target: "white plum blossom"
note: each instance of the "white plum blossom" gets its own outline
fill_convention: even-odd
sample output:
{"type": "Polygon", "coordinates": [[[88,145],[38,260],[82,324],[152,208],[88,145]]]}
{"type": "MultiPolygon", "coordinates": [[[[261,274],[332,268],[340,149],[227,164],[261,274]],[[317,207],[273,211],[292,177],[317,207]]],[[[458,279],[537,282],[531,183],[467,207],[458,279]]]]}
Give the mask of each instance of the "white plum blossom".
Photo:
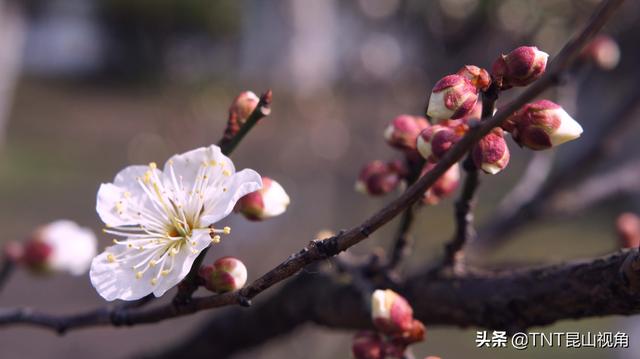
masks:
{"type": "Polygon", "coordinates": [[[81,275],[87,271],[93,258],[97,252],[97,238],[92,230],[81,227],[71,220],[57,220],[36,229],[29,240],[24,244],[22,260],[27,267],[37,272],[67,272],[73,275],[81,275]]]}
{"type": "Polygon", "coordinates": [[[112,183],[102,184],[98,192],[96,210],[107,228],[103,231],[123,239],[113,239],[114,244],[93,259],[90,272],[91,282],[101,296],[110,301],[115,299],[135,300],[152,293],[156,296],[160,296],[177,284],[188,274],[197,255],[211,244],[220,241],[220,234],[230,234],[230,227],[214,228],[214,224],[227,216],[233,209],[238,199],[261,188],[262,182],[259,174],[249,168],[236,173],[232,161],[222,153],[219,147],[213,145],[206,148],[201,148],[171,157],[160,171],[153,162],[147,166],[130,166],[119,172],[112,183]]]}

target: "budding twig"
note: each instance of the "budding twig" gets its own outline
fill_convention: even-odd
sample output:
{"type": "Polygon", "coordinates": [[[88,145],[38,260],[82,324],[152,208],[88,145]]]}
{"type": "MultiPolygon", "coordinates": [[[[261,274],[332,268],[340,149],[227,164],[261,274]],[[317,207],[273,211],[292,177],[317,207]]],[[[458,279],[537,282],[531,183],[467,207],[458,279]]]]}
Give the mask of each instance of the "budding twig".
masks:
{"type": "MultiPolygon", "coordinates": [[[[303,249],[291,256],[240,291],[193,299],[183,304],[172,303],[136,309],[124,310],[99,309],[92,312],[69,316],[53,316],[42,313],[36,315],[17,309],[0,314],[0,325],[19,323],[40,325],[61,331],[97,325],[130,325],[155,322],[221,306],[239,304],[242,298],[251,299],[267,289],[297,273],[308,264],[329,258],[353,246],[366,238],[365,233],[371,233],[390,221],[404,210],[418,201],[427,189],[435,183],[447,170],[464,156],[480,139],[505,121],[507,117],[555,83],[560,73],[566,70],[582,48],[596,32],[598,32],[623,0],[607,0],[597,9],[590,21],[577,36],[569,42],[551,64],[547,74],[540,78],[509,105],[476,128],[472,128],[434,167],[401,195],[362,223],[334,237],[320,241],[313,241],[303,249]]],[[[478,288],[484,288],[485,295],[495,297],[494,286],[486,283],[478,288]]],[[[431,301],[421,298],[417,302],[433,305],[431,301]]],[[[469,321],[486,315],[469,316],[469,321]]],[[[526,281],[526,286],[531,287],[530,281],[526,281]]],[[[477,285],[478,281],[473,281],[471,285],[477,285]]],[[[494,318],[505,318],[496,314],[494,318]]],[[[459,293],[460,298],[467,296],[459,293]]],[[[232,150],[236,145],[229,145],[232,150]]]]}
{"type": "MultiPolygon", "coordinates": [[[[478,188],[480,184],[478,169],[474,163],[471,153],[469,153],[463,165],[466,175],[461,195],[455,204],[455,210],[456,230],[453,238],[450,242],[446,244],[444,258],[441,265],[443,269],[453,267],[454,272],[459,272],[464,270],[463,255],[463,247],[467,243],[475,238],[476,232],[473,223],[474,219],[473,208],[475,204],[476,194],[478,188]]],[[[492,116],[495,109],[495,105],[500,91],[497,85],[494,82],[487,90],[482,93],[482,120],[486,120],[492,116]]]]}
{"type": "Polygon", "coordinates": [[[564,166],[555,174],[549,177],[545,183],[536,191],[530,194],[527,201],[517,202],[515,206],[501,211],[499,216],[495,216],[493,221],[486,225],[480,230],[478,243],[484,251],[500,246],[510,239],[510,235],[523,225],[544,215],[547,204],[555,201],[560,194],[581,179],[590,174],[601,161],[609,156],[616,147],[617,141],[627,133],[629,128],[634,124],[635,115],[640,107],[640,91],[633,91],[618,105],[616,110],[597,130],[598,138],[578,154],[570,162],[572,166],[564,166]]]}
{"type": "MultiPolygon", "coordinates": [[[[272,90],[268,90],[262,94],[257,105],[244,124],[233,137],[228,137],[225,133],[218,144],[221,148],[221,152],[225,155],[230,155],[240,142],[253,127],[257,124],[259,120],[269,115],[271,111],[272,94],[272,90]]],[[[205,248],[193,262],[190,272],[182,282],[176,295],[173,301],[176,304],[183,304],[189,301],[194,293],[198,288],[200,284],[198,277],[198,271],[209,249],[205,248]]]]}

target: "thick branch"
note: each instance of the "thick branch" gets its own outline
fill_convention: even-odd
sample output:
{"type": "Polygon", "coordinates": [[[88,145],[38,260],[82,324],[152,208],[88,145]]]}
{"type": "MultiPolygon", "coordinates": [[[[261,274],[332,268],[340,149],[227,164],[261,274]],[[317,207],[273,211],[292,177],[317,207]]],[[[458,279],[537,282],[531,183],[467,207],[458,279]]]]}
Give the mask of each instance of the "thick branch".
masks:
{"type": "MultiPolygon", "coordinates": [[[[638,282],[640,256],[635,252],[622,252],[591,260],[537,268],[495,272],[475,272],[471,270],[464,274],[447,277],[432,277],[426,269],[397,288],[413,305],[416,317],[427,325],[470,326],[513,331],[553,323],[560,320],[610,315],[632,315],[640,312],[640,289],[638,282]]],[[[348,329],[363,329],[371,325],[368,313],[362,307],[358,292],[350,285],[322,274],[304,274],[291,281],[274,295],[251,310],[234,309],[215,317],[186,341],[153,358],[178,358],[188,350],[192,358],[221,357],[256,346],[270,339],[292,332],[300,325],[309,322],[333,328],[348,329]]]]}
{"type": "Polygon", "coordinates": [[[329,258],[360,242],[396,216],[406,208],[417,202],[428,188],[455,163],[461,159],[473,146],[477,141],[496,127],[501,125],[510,114],[554,84],[561,73],[566,70],[581,49],[604,24],[623,0],[608,0],[601,5],[584,29],[575,38],[570,41],[550,65],[548,72],[525,91],[520,96],[491,118],[483,122],[480,126],[473,128],[439,161],[435,167],[411,186],[402,195],[359,225],[329,239],[312,241],[309,245],[293,255],[240,291],[194,299],[185,303],[174,303],[149,307],[114,311],[102,309],[93,312],[67,317],[56,317],[43,314],[27,315],[22,310],[10,311],[0,315],[0,325],[15,323],[22,323],[42,325],[61,331],[95,325],[113,324],[114,325],[151,323],[212,308],[235,304],[247,305],[250,299],[279,282],[288,278],[297,273],[308,264],[329,258]],[[42,322],[42,318],[54,319],[53,325],[47,325],[48,321],[42,322]]]}

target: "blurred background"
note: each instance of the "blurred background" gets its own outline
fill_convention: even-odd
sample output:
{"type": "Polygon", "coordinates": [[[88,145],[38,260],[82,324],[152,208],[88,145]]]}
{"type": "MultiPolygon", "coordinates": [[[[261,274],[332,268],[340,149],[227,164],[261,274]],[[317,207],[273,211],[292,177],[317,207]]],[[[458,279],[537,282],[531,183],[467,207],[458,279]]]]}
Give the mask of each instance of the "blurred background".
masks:
{"type": "MultiPolygon", "coordinates": [[[[229,102],[242,90],[274,90],[273,114],[254,129],[233,156],[237,168],[252,168],[281,182],[293,200],[286,214],[264,223],[251,223],[233,214],[224,221],[233,228],[233,235],[209,253],[210,260],[223,255],[236,255],[248,265],[250,281],[303,246],[318,230],[347,228],[367,217],[391,198],[374,199],[354,193],[353,185],[360,167],[369,160],[401,157],[385,145],[381,135],[387,123],[400,113],[423,114],[431,87],[439,78],[468,63],[488,68],[498,55],[524,44],[537,46],[553,56],[573,32],[587,19],[598,2],[593,0],[360,0],[356,1],[166,0],[0,0],[0,228],[4,228],[0,241],[25,238],[38,225],[65,217],[100,231],[101,225],[94,209],[97,188],[126,165],[165,160],[169,155],[217,142],[224,130],[229,102]]],[[[545,95],[563,105],[585,128],[584,138],[561,147],[556,154],[556,166],[572,166],[567,158],[598,136],[596,129],[628,94],[638,90],[640,51],[636,43],[640,30],[640,2],[628,0],[605,30],[620,44],[621,56],[618,67],[606,72],[588,65],[569,79],[567,85],[545,95]]],[[[216,311],[211,311],[154,325],[120,329],[100,328],[77,331],[62,337],[39,329],[15,327],[0,329],[0,358],[125,358],[179,342],[216,311]]],[[[481,259],[489,265],[499,263],[536,264],[604,254],[618,249],[613,223],[620,212],[640,210],[637,195],[627,195],[574,215],[529,226],[506,245],[481,259]]],[[[522,351],[475,348],[475,329],[429,327],[426,341],[415,349],[420,355],[433,354],[448,358],[532,358],[552,355],[556,358],[640,358],[633,329],[640,319],[614,317],[562,322],[543,331],[628,331],[632,348],[620,352],[591,349],[541,349],[522,351]]],[[[36,278],[18,270],[0,296],[0,307],[31,306],[54,313],[69,313],[105,304],[90,285],[88,276],[36,278]]],[[[236,358],[347,358],[352,333],[308,326],[259,348],[249,349],[236,358]]],[[[438,257],[453,228],[451,200],[419,212],[416,248],[406,267],[408,271],[438,257]]],[[[477,221],[486,222],[499,201],[520,177],[532,153],[511,145],[512,159],[507,172],[483,180],[477,221]]],[[[395,226],[391,223],[351,251],[359,254],[389,243],[395,226]]],[[[634,129],[615,156],[601,167],[602,172],[638,152],[634,129]]],[[[110,242],[102,236],[100,249],[110,242]]],[[[516,89],[501,101],[518,94],[516,89]]]]}

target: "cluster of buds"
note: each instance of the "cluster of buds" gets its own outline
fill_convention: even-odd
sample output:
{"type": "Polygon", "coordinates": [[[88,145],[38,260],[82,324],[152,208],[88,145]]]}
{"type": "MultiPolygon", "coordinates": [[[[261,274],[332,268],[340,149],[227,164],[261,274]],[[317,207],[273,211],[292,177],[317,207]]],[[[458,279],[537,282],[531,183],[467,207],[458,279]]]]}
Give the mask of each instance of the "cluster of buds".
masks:
{"type": "Polygon", "coordinates": [[[542,150],[550,148],[578,138],[583,131],[581,125],[577,122],[559,105],[547,100],[541,100],[525,105],[509,117],[504,123],[503,128],[511,133],[513,138],[519,145],[534,150],[542,150]]]}
{"type": "Polygon", "coordinates": [[[506,55],[502,55],[493,63],[492,70],[492,77],[500,89],[504,90],[513,87],[527,86],[542,76],[546,68],[548,54],[540,50],[534,46],[520,46],[506,55]]]}
{"type": "Polygon", "coordinates": [[[89,268],[91,261],[97,252],[97,238],[91,229],[81,227],[74,222],[67,220],[59,220],[37,228],[25,242],[10,241],[3,246],[4,256],[9,260],[16,264],[22,265],[34,274],[48,274],[56,272],[64,272],[74,275],[84,274],[89,268]]]}
{"type": "Polygon", "coordinates": [[[425,328],[421,322],[413,318],[413,310],[407,301],[401,296],[391,290],[375,290],[371,297],[372,305],[371,311],[373,323],[378,332],[359,332],[354,339],[352,350],[355,359],[364,359],[403,358],[406,348],[410,345],[424,340],[425,328]]]}
{"type": "Polygon", "coordinates": [[[640,218],[636,214],[630,213],[623,213],[617,218],[616,223],[616,229],[620,244],[621,248],[638,248],[640,245],[640,218]]]}
{"type": "Polygon", "coordinates": [[[290,203],[290,199],[283,187],[279,183],[268,177],[262,176],[263,187],[259,190],[248,194],[239,199],[234,209],[236,212],[240,213],[250,220],[255,221],[259,221],[271,218],[280,215],[285,212],[290,203]]]}
{"type": "Polygon", "coordinates": [[[396,189],[402,181],[407,175],[407,170],[402,161],[397,160],[386,163],[378,160],[374,160],[365,165],[361,171],[355,186],[356,191],[369,195],[378,196],[386,194],[396,189]]]}
{"type": "Polygon", "coordinates": [[[239,290],[241,288],[246,284],[247,278],[247,270],[242,261],[234,257],[227,256],[217,260],[211,265],[207,265],[201,266],[198,273],[205,287],[209,290],[216,293],[221,293],[239,290]]]}

